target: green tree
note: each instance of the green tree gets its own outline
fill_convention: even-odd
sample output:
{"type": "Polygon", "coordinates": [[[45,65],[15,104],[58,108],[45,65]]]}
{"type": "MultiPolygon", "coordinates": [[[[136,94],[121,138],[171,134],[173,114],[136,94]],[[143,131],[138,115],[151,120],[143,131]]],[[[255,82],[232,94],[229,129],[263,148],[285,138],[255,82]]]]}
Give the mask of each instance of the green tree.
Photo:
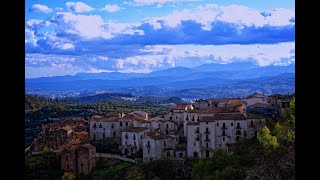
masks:
{"type": "Polygon", "coordinates": [[[65,172],[62,177],[62,180],[75,180],[76,178],[75,174],[71,172],[65,172]]]}
{"type": "Polygon", "coordinates": [[[258,140],[262,145],[265,149],[273,148],[278,147],[279,143],[278,145],[277,139],[276,137],[271,135],[270,132],[269,128],[266,126],[265,126],[261,129],[262,130],[258,132],[257,140],[258,138],[258,140]]]}
{"type": "Polygon", "coordinates": [[[123,179],[128,180],[145,180],[145,177],[143,171],[142,171],[138,168],[133,168],[127,172],[125,178],[123,179]]]}

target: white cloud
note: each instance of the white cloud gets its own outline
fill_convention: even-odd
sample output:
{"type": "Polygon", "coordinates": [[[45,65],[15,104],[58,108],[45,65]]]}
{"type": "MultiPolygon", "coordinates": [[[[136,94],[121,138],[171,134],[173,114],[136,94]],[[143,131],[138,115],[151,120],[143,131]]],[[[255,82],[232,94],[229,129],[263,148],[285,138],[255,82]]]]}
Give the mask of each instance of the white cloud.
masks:
{"type": "Polygon", "coordinates": [[[118,23],[110,21],[105,23],[101,16],[97,15],[82,15],[80,14],[76,15],[69,12],[58,12],[53,19],[54,22],[57,23],[59,28],[63,31],[70,34],[75,34],[87,39],[98,38],[111,39],[117,34],[143,35],[144,33],[142,30],[134,29],[134,27],[139,26],[139,23],[118,23]]]}
{"type": "Polygon", "coordinates": [[[295,61],[295,55],[294,51],[295,47],[295,43],[281,43],[277,44],[264,44],[242,45],[232,44],[234,45],[162,45],[146,46],[139,51],[151,54],[161,54],[162,57],[173,60],[179,66],[184,66],[185,60],[189,58],[190,59],[205,62],[210,63],[214,62],[223,63],[230,63],[236,61],[243,61],[252,60],[261,66],[284,64],[289,64],[295,61]]]}
{"type": "Polygon", "coordinates": [[[121,8],[117,5],[105,5],[104,8],[100,9],[103,11],[107,11],[111,13],[116,12],[121,10],[123,8],[121,8]]]}
{"type": "Polygon", "coordinates": [[[202,0],[134,0],[131,2],[126,2],[125,0],[124,4],[126,4],[136,6],[153,5],[155,4],[159,7],[157,8],[162,7],[163,4],[168,3],[176,3],[185,2],[189,2],[204,1],[202,0]]]}
{"type": "Polygon", "coordinates": [[[30,20],[26,23],[29,28],[37,28],[48,27],[51,23],[49,21],[43,20],[32,19],[30,20]]]}
{"type": "Polygon", "coordinates": [[[54,10],[58,11],[62,11],[64,9],[60,7],[56,7],[54,10]]]}
{"type": "Polygon", "coordinates": [[[72,43],[60,42],[55,42],[53,46],[53,47],[64,50],[74,49],[74,45],[72,43]]]}
{"type": "Polygon", "coordinates": [[[52,12],[52,9],[47,7],[47,6],[39,4],[36,4],[32,5],[32,6],[30,10],[31,11],[39,12],[46,13],[47,14],[52,12]]]}
{"type": "Polygon", "coordinates": [[[89,12],[94,10],[95,9],[86,4],[81,2],[67,2],[66,5],[70,11],[80,13],[89,12]]]}
{"type": "Polygon", "coordinates": [[[161,21],[165,21],[165,24],[170,27],[175,28],[180,25],[182,21],[186,21],[189,20],[194,21],[202,25],[202,30],[210,30],[213,28],[211,24],[216,21],[219,21],[236,24],[240,30],[244,26],[242,25],[261,27],[265,25],[275,26],[279,26],[294,25],[294,22],[290,22],[290,19],[294,18],[295,16],[294,12],[290,10],[286,9],[274,9],[266,12],[271,14],[265,17],[260,13],[265,13],[243,6],[234,5],[224,6],[219,6],[215,4],[208,4],[203,6],[199,6],[193,10],[187,9],[179,10],[172,13],[166,16],[149,18],[147,19],[154,27],[156,24],[155,30],[158,26],[155,22],[161,21]]]}

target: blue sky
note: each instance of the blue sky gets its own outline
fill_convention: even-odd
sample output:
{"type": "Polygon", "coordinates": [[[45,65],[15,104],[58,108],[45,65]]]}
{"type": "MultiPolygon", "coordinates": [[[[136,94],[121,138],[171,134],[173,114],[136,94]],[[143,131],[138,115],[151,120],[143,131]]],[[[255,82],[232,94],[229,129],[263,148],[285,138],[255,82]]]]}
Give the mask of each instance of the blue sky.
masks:
{"type": "Polygon", "coordinates": [[[31,78],[62,75],[72,75],[85,72],[91,73],[116,71],[123,72],[140,72],[144,73],[178,66],[193,67],[208,63],[228,63],[236,61],[253,61],[261,66],[274,65],[286,65],[295,62],[295,14],[294,1],[284,0],[152,0],[84,0],[80,1],[58,0],[26,0],[25,18],[26,78],[31,78]]]}

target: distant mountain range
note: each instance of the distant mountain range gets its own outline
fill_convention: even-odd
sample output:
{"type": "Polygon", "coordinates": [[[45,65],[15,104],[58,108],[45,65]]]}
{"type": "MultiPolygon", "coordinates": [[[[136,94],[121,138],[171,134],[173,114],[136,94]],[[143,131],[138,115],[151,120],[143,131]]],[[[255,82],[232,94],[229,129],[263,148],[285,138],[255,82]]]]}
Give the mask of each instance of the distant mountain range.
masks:
{"type": "Polygon", "coordinates": [[[85,90],[89,90],[93,92],[101,90],[106,90],[112,92],[129,93],[135,96],[173,96],[186,98],[231,96],[239,96],[258,91],[263,92],[267,94],[272,93],[281,93],[294,92],[295,70],[295,65],[291,64],[287,66],[269,66],[263,67],[247,62],[240,63],[220,64],[208,64],[199,66],[194,68],[176,67],[164,70],[152,72],[147,74],[139,73],[122,73],[118,72],[100,73],[83,73],[72,76],[65,76],[47,77],[32,79],[26,79],[26,92],[37,94],[37,92],[52,94],[59,92],[77,92],[85,90]]]}

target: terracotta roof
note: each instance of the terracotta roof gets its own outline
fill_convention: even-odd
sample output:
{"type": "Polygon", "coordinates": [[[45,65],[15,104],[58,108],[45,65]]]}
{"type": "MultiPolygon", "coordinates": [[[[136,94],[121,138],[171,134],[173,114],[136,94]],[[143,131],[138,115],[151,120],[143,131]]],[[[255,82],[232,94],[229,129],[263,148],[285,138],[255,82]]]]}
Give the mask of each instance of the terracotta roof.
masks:
{"type": "Polygon", "coordinates": [[[95,149],[96,147],[91,144],[88,143],[86,144],[79,145],[78,149],[80,147],[83,147],[91,149],[95,149]]]}
{"type": "Polygon", "coordinates": [[[247,119],[265,119],[263,116],[255,114],[248,114],[247,112],[247,119]]]}
{"type": "Polygon", "coordinates": [[[94,115],[93,115],[91,119],[95,120],[98,119],[102,119],[102,116],[94,115]]]}
{"type": "Polygon", "coordinates": [[[203,117],[198,121],[201,122],[213,122],[215,119],[212,117],[203,117]]]}
{"type": "Polygon", "coordinates": [[[170,137],[164,134],[156,132],[149,132],[145,134],[147,135],[147,136],[155,140],[165,139],[170,138],[170,137]]]}
{"type": "Polygon", "coordinates": [[[126,128],[123,132],[133,132],[138,133],[148,129],[147,127],[130,127],[126,128]]]}
{"type": "Polygon", "coordinates": [[[202,109],[198,109],[190,110],[187,112],[194,113],[219,113],[226,112],[230,112],[230,111],[223,107],[212,107],[214,108],[202,109]]]}
{"type": "Polygon", "coordinates": [[[198,121],[201,122],[212,122],[216,120],[244,120],[247,118],[242,114],[238,113],[234,114],[229,114],[225,113],[221,114],[220,113],[218,114],[213,115],[215,116],[209,117],[203,117],[198,121]]]}
{"type": "Polygon", "coordinates": [[[247,107],[258,108],[263,108],[271,105],[268,104],[256,103],[254,104],[253,104],[247,107]]]}
{"type": "Polygon", "coordinates": [[[250,98],[261,98],[262,97],[263,99],[264,95],[259,93],[255,93],[253,94],[252,94],[246,97],[247,99],[250,98]]]}
{"type": "Polygon", "coordinates": [[[192,105],[190,104],[176,104],[176,106],[172,109],[177,110],[185,110],[187,108],[189,108],[187,107],[192,105]]]}
{"type": "Polygon", "coordinates": [[[187,125],[199,125],[201,123],[197,122],[187,122],[187,125]]]}

